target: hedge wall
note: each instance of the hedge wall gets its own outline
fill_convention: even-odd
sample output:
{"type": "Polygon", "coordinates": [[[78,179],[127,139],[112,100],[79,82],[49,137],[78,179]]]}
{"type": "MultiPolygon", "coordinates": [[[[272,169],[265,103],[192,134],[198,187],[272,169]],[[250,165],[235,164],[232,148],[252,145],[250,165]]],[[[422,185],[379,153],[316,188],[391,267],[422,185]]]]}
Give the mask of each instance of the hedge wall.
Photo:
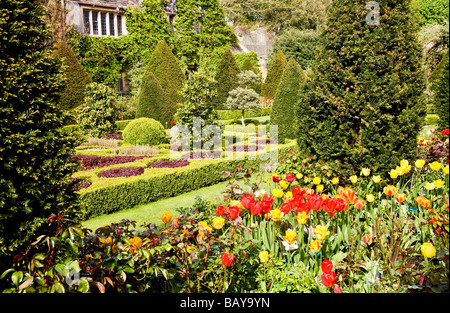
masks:
{"type": "MultiPolygon", "coordinates": [[[[217,111],[219,115],[219,120],[225,120],[240,119],[243,113],[239,110],[217,110],[217,111]]],[[[246,109],[244,118],[249,118],[266,116],[270,116],[272,109],[271,107],[267,108],[264,108],[260,110],[247,110],[246,109]]]]}
{"type": "MultiPolygon", "coordinates": [[[[224,171],[233,171],[239,164],[243,165],[244,169],[250,168],[259,169],[259,165],[267,161],[262,161],[258,159],[253,161],[247,160],[191,160],[191,165],[182,168],[168,169],[152,169],[152,173],[126,178],[111,179],[110,183],[104,180],[95,182],[88,189],[82,189],[79,193],[79,199],[80,205],[86,209],[86,214],[85,218],[91,218],[99,215],[112,213],[166,198],[189,192],[207,186],[215,184],[224,180],[221,173],[224,171]]],[[[278,149],[278,157],[279,160],[284,156],[292,149],[297,149],[295,143],[291,143],[278,149]]],[[[79,175],[85,177],[87,173],[85,172],[79,175]]]]}

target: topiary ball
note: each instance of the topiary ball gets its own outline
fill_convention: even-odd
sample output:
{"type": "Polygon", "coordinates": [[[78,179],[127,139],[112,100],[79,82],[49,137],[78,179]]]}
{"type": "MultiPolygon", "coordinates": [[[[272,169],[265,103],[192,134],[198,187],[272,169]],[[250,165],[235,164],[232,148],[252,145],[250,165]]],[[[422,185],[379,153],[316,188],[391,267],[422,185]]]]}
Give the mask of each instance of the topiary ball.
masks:
{"type": "Polygon", "coordinates": [[[122,134],[124,141],[130,144],[135,145],[143,145],[154,146],[159,144],[164,143],[166,134],[163,125],[159,122],[153,119],[149,118],[139,118],[130,122],[125,128],[122,134]]]}

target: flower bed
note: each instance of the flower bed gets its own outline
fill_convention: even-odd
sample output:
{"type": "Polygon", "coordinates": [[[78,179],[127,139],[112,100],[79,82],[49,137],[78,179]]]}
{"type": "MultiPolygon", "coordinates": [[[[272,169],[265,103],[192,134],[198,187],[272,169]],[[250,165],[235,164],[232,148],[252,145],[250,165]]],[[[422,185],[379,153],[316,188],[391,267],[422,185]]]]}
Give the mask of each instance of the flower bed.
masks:
{"type": "Polygon", "coordinates": [[[98,174],[99,177],[111,178],[116,177],[128,177],[142,175],[144,172],[145,167],[136,167],[134,168],[116,168],[103,171],[98,174]]]}
{"type": "Polygon", "coordinates": [[[190,164],[189,161],[185,160],[166,161],[165,161],[164,160],[160,161],[154,162],[147,167],[149,168],[175,168],[187,166],[190,164]]]}
{"type": "Polygon", "coordinates": [[[83,170],[88,170],[96,168],[109,166],[119,164],[127,163],[142,159],[148,157],[152,156],[105,156],[83,155],[75,155],[71,157],[73,161],[77,161],[77,160],[81,161],[81,165],[83,166],[83,170]]]}
{"type": "Polygon", "coordinates": [[[225,150],[228,151],[239,152],[243,152],[256,151],[264,149],[264,147],[256,145],[242,145],[240,146],[235,146],[229,147],[225,150]]]}
{"type": "Polygon", "coordinates": [[[208,151],[210,152],[202,151],[194,151],[196,152],[191,152],[184,155],[183,155],[182,159],[184,160],[195,159],[220,159],[222,154],[222,151],[208,151]]]}

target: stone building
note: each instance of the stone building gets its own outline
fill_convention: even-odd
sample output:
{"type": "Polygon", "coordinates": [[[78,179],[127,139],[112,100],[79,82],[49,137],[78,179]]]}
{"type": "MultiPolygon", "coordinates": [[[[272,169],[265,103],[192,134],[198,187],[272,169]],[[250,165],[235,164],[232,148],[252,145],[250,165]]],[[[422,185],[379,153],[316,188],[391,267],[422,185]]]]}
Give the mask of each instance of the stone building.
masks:
{"type": "Polygon", "coordinates": [[[105,36],[118,37],[127,34],[125,15],[126,7],[135,7],[139,6],[140,0],[73,0],[71,1],[66,1],[65,5],[67,12],[66,17],[66,21],[69,25],[73,25],[76,30],[81,33],[93,36],[105,36]]]}

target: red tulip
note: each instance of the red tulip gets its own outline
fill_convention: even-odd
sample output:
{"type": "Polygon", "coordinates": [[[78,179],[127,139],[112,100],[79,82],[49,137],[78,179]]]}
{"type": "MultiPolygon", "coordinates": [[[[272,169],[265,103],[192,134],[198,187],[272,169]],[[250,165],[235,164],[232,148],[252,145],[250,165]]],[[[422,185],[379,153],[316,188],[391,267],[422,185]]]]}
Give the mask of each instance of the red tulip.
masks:
{"type": "Polygon", "coordinates": [[[225,212],[225,210],[226,208],[222,206],[220,206],[216,209],[216,213],[220,216],[224,216],[225,212]]]}
{"type": "Polygon", "coordinates": [[[361,210],[365,204],[365,201],[361,198],[359,198],[354,204],[355,207],[359,210],[361,210]]]}
{"type": "Polygon", "coordinates": [[[243,196],[242,197],[240,201],[242,205],[245,209],[249,209],[251,204],[255,202],[255,201],[252,195],[248,194],[247,194],[243,196]]]}
{"type": "Polygon", "coordinates": [[[324,200],[322,196],[318,194],[308,194],[306,198],[306,203],[310,210],[319,211],[322,209],[322,204],[324,200]]]}
{"type": "Polygon", "coordinates": [[[262,212],[262,208],[261,210],[262,204],[263,203],[255,201],[257,202],[255,202],[251,203],[249,210],[252,215],[257,215],[257,216],[261,214],[262,212]]]}
{"type": "Polygon", "coordinates": [[[229,254],[225,252],[223,252],[221,256],[221,260],[223,265],[227,266],[231,266],[231,265],[235,260],[235,258],[233,254],[229,254]]]}
{"type": "Polygon", "coordinates": [[[288,214],[291,210],[291,206],[287,203],[283,203],[280,207],[280,209],[279,207],[280,211],[284,213],[284,214],[288,214]]]}
{"type": "Polygon", "coordinates": [[[291,183],[293,182],[295,178],[294,174],[291,173],[286,175],[286,179],[285,180],[290,183],[291,183]]]}
{"type": "Polygon", "coordinates": [[[335,285],[334,289],[334,293],[342,293],[342,291],[339,285],[335,285]]]}
{"type": "Polygon", "coordinates": [[[233,206],[226,209],[225,210],[224,214],[229,220],[233,220],[237,218],[242,212],[237,206],[233,206]]]}
{"type": "Polygon", "coordinates": [[[171,124],[172,125],[176,124],[175,123],[172,119],[171,124]]]}
{"type": "Polygon", "coordinates": [[[329,272],[331,273],[325,273],[321,275],[321,278],[323,283],[325,287],[331,287],[334,285],[338,278],[336,276],[334,272],[329,272]]]}
{"type": "Polygon", "coordinates": [[[306,189],[300,189],[302,188],[298,185],[293,188],[292,193],[294,198],[297,197],[303,197],[306,192],[306,189]]]}
{"type": "Polygon", "coordinates": [[[278,176],[272,176],[273,183],[274,182],[279,182],[280,180],[278,176]]]}
{"type": "Polygon", "coordinates": [[[323,260],[321,264],[322,272],[325,273],[331,273],[333,267],[333,263],[328,259],[324,259],[326,260],[323,260]]]}
{"type": "Polygon", "coordinates": [[[371,235],[369,234],[367,234],[363,236],[363,242],[367,244],[369,243],[371,239],[371,235]]]}

